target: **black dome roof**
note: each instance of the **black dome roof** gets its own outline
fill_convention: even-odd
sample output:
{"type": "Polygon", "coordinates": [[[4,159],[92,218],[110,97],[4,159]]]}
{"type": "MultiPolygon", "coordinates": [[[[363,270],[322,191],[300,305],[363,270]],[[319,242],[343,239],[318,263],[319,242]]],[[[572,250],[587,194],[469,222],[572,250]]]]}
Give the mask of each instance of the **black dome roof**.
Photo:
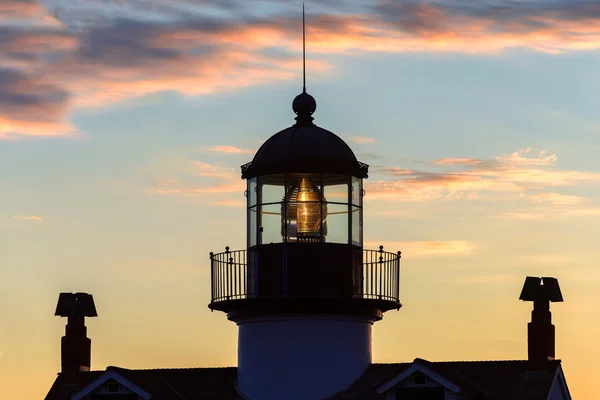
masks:
{"type": "Polygon", "coordinates": [[[350,147],[340,138],[332,132],[314,125],[312,115],[316,109],[316,102],[313,97],[304,91],[294,99],[292,107],[297,116],[296,124],[275,134],[264,143],[259,149],[251,162],[242,166],[242,178],[249,179],[259,175],[286,173],[315,173],[320,172],[350,175],[360,178],[366,178],[368,173],[368,165],[359,162],[350,147]]]}
{"type": "Polygon", "coordinates": [[[350,147],[334,133],[314,125],[304,126],[296,124],[275,134],[260,147],[252,161],[242,167],[242,178],[248,179],[258,175],[299,172],[314,173],[319,172],[344,174],[363,178],[367,178],[368,166],[358,161],[350,147]]]}

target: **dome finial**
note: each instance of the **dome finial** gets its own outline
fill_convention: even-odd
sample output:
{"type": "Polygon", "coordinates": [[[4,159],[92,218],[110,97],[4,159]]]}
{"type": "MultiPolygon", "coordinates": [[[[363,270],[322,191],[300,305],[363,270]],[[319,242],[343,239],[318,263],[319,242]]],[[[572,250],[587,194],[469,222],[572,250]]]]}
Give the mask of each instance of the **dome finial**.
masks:
{"type": "Polygon", "coordinates": [[[306,92],[306,46],[305,23],[305,7],[303,2],[302,15],[303,50],[303,92],[296,97],[293,102],[292,107],[297,116],[295,119],[298,125],[314,125],[312,115],[316,109],[316,101],[311,95],[306,92]]]}

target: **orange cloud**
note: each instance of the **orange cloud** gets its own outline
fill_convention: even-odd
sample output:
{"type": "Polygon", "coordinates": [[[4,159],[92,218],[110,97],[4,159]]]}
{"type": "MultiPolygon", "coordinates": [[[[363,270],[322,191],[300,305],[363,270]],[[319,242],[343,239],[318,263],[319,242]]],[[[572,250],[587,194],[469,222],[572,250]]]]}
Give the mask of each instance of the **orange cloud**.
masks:
{"type": "Polygon", "coordinates": [[[204,177],[224,178],[228,180],[233,180],[240,177],[234,172],[234,168],[230,167],[226,167],[210,164],[205,163],[198,161],[193,163],[194,168],[195,166],[196,171],[196,175],[204,177]]]}
{"type": "Polygon", "coordinates": [[[252,150],[248,150],[239,148],[234,146],[226,145],[221,145],[223,146],[218,146],[208,147],[207,150],[214,152],[232,154],[252,154],[253,152],[252,150]]]}
{"type": "Polygon", "coordinates": [[[468,254],[474,252],[476,247],[473,243],[462,240],[440,240],[436,241],[417,241],[395,242],[377,242],[375,241],[365,242],[364,248],[378,249],[380,245],[384,245],[384,251],[392,252],[401,251],[405,255],[411,258],[425,256],[431,256],[455,254],[468,254]]]}
{"type": "Polygon", "coordinates": [[[17,220],[21,220],[38,221],[42,221],[42,218],[38,216],[32,215],[30,216],[13,216],[13,219],[17,220]]]}
{"type": "Polygon", "coordinates": [[[370,137],[356,136],[352,136],[349,138],[351,142],[359,144],[363,144],[374,143],[376,142],[376,139],[370,137]]]}
{"type": "Polygon", "coordinates": [[[242,207],[246,206],[246,202],[245,202],[241,200],[223,200],[215,202],[215,204],[224,206],[235,207],[242,207]]]}
{"type": "Polygon", "coordinates": [[[526,208],[516,210],[493,216],[491,218],[504,219],[527,220],[531,221],[536,220],[551,220],[580,217],[600,217],[600,204],[595,207],[579,207],[577,208],[561,206],[563,207],[548,207],[526,208]]]}
{"type": "Polygon", "coordinates": [[[229,199],[227,197],[233,194],[243,195],[246,185],[245,181],[241,179],[239,174],[236,174],[234,168],[215,165],[197,161],[189,164],[187,170],[190,172],[179,179],[167,178],[163,177],[155,178],[155,186],[149,189],[152,193],[162,195],[167,195],[183,197],[211,197],[215,204],[227,206],[237,206],[245,203],[241,200],[229,199]]]}

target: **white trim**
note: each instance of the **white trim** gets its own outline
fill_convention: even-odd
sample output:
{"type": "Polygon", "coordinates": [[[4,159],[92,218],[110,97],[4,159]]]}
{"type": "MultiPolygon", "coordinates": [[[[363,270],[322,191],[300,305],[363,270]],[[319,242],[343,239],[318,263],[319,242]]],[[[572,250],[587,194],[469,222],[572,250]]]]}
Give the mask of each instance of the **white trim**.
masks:
{"type": "Polygon", "coordinates": [[[555,373],[555,375],[550,386],[547,399],[549,399],[552,392],[552,388],[553,388],[555,384],[558,384],[565,399],[572,400],[568,387],[561,364],[559,364],[555,373]]]}
{"type": "Polygon", "coordinates": [[[391,389],[417,371],[426,375],[454,393],[458,393],[461,389],[461,387],[453,383],[429,368],[421,364],[417,364],[413,362],[413,364],[402,372],[379,386],[376,390],[377,394],[382,394],[391,389]]]}
{"type": "Polygon", "coordinates": [[[85,386],[77,392],[71,396],[71,400],[81,400],[85,396],[89,394],[101,385],[111,379],[115,380],[123,386],[132,391],[139,396],[144,400],[148,400],[151,398],[151,394],[147,392],[129,380],[125,378],[116,371],[107,369],[103,374],[89,384],[85,386]]]}

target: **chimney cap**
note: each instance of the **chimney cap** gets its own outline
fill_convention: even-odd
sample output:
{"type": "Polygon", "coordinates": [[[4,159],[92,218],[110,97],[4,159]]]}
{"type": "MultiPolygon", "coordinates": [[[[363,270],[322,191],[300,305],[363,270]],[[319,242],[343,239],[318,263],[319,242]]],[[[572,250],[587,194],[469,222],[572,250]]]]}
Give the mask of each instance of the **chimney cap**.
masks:
{"type": "Polygon", "coordinates": [[[519,299],[525,301],[534,301],[539,298],[540,295],[546,295],[548,300],[552,302],[563,302],[563,298],[557,278],[547,277],[533,277],[527,276],[519,299]]]}
{"type": "Polygon", "coordinates": [[[97,317],[97,313],[92,295],[90,294],[78,292],[79,293],[60,293],[55,313],[55,316],[68,317],[72,316],[77,317],[77,316],[84,317],[97,317]]]}

